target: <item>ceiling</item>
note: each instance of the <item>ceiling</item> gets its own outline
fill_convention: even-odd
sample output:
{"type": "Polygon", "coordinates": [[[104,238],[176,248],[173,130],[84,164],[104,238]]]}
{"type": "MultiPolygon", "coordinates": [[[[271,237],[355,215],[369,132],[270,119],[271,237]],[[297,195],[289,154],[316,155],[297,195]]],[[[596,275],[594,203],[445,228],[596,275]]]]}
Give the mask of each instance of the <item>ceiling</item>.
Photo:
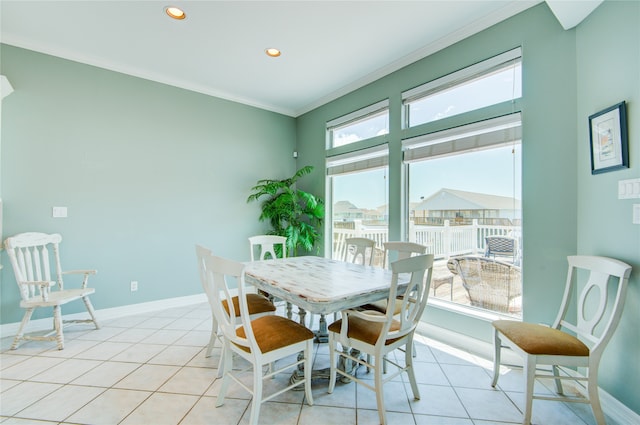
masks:
{"type": "Polygon", "coordinates": [[[398,1],[178,1],[174,0],[114,1],[21,1],[1,0],[0,5],[0,40],[4,43],[227,99],[295,117],[537,4],[542,0],[398,1]],[[183,21],[172,20],[163,12],[167,5],[179,5],[188,15],[183,21]],[[263,51],[269,47],[275,47],[283,51],[279,58],[270,58],[263,51]]]}

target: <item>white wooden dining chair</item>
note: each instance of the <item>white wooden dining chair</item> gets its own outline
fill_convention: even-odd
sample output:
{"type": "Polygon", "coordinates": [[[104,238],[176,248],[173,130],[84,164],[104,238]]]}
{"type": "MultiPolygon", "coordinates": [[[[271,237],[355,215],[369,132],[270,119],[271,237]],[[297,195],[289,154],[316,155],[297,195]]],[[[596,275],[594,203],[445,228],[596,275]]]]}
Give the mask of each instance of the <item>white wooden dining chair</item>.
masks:
{"type": "MultiPolygon", "coordinates": [[[[212,287],[207,280],[207,271],[205,259],[213,254],[210,250],[200,245],[196,245],[196,254],[200,279],[203,289],[207,296],[211,311],[212,319],[212,327],[210,337],[205,356],[210,357],[217,341],[220,341],[222,347],[222,335],[215,314],[213,313],[214,305],[221,304],[226,311],[228,311],[228,301],[221,299],[220,295],[214,291],[212,287]]],[[[246,295],[248,310],[251,320],[265,315],[275,314],[276,308],[270,300],[260,294],[252,293],[247,293],[246,295]]],[[[222,377],[222,370],[224,351],[221,354],[218,366],[218,376],[222,377]]],[[[238,302],[238,297],[234,296],[231,301],[235,306],[234,313],[239,314],[238,302]]],[[[237,315],[235,320],[239,322],[237,315]]]]}
{"type": "Polygon", "coordinates": [[[344,376],[375,392],[380,423],[387,424],[383,384],[403,373],[407,373],[415,400],[420,398],[419,390],[416,382],[412,359],[413,335],[427,303],[433,263],[433,254],[427,254],[399,260],[391,264],[392,277],[388,301],[394,303],[398,294],[398,283],[402,273],[402,280],[408,279],[408,283],[402,299],[401,311],[396,316],[390,308],[385,314],[373,311],[348,310],[342,311],[342,318],[329,326],[330,376],[328,393],[332,393],[335,387],[337,374],[344,376]],[[374,370],[374,386],[370,380],[363,380],[338,368],[336,355],[357,363],[374,370]],[[400,347],[405,347],[404,366],[387,359],[387,354],[400,347]],[[353,356],[346,350],[338,348],[338,342],[343,347],[353,348],[367,355],[367,360],[353,356]],[[388,362],[399,368],[394,372],[383,378],[383,363],[388,362]]]}
{"type": "Polygon", "coordinates": [[[371,239],[359,237],[345,239],[345,249],[343,259],[344,261],[356,264],[373,265],[375,258],[376,241],[371,239]]]}
{"type": "MultiPolygon", "coordinates": [[[[384,268],[390,268],[390,258],[394,257],[394,260],[399,260],[411,257],[417,255],[425,254],[427,247],[423,245],[412,242],[393,241],[383,243],[384,250],[383,265],[384,268]]],[[[374,310],[386,314],[388,306],[388,300],[385,299],[367,304],[360,307],[364,310],[374,310]]],[[[402,297],[397,297],[394,306],[394,314],[399,314],[401,311],[402,301],[402,297]]],[[[383,361],[383,372],[386,373],[386,367],[387,363],[383,361]]],[[[416,351],[414,346],[411,351],[414,358],[416,355],[416,351]]]]}
{"type": "MultiPolygon", "coordinates": [[[[280,258],[287,258],[287,237],[275,235],[257,235],[249,237],[250,255],[251,261],[266,260],[280,258]]],[[[292,305],[288,300],[285,304],[285,311],[286,315],[290,320],[292,317],[292,305]]],[[[272,295],[264,293],[273,303],[274,299],[272,295]]],[[[303,322],[305,314],[301,309],[300,311],[303,322]]]]}
{"type": "Polygon", "coordinates": [[[20,307],[26,310],[11,348],[14,351],[22,340],[42,340],[57,341],[57,346],[60,351],[64,348],[63,325],[69,323],[93,323],[96,329],[100,329],[92,304],[88,296],[94,293],[96,289],[87,287],[89,275],[96,275],[97,270],[73,270],[63,271],[60,262],[59,245],[62,239],[60,234],[50,234],[32,232],[19,234],[5,239],[5,247],[14,271],[21,297],[20,307]],[[24,331],[35,310],[41,307],[53,307],[53,333],[45,336],[25,335],[24,331]],[[62,320],[62,305],[82,298],[91,319],[71,320],[62,320]],[[82,281],[79,287],[74,288],[66,287],[62,278],[66,275],[82,275],[82,281]]]}
{"type": "Polygon", "coordinates": [[[253,396],[249,423],[253,425],[258,423],[261,404],[299,385],[304,385],[306,401],[308,405],[313,405],[311,382],[313,339],[314,335],[312,331],[290,319],[275,315],[267,315],[252,320],[248,312],[247,291],[243,264],[222,258],[209,255],[205,258],[207,282],[212,292],[221,294],[223,300],[227,302],[229,309],[224,309],[221,303],[215,303],[213,310],[224,337],[224,348],[223,377],[215,407],[223,406],[229,382],[233,380],[253,396]],[[304,365],[304,379],[289,385],[263,398],[263,381],[287,370],[296,368],[300,365],[304,365]],[[250,363],[253,370],[253,388],[247,387],[243,381],[243,375],[247,370],[233,370],[233,353],[250,363]],[[285,358],[292,361],[284,366],[263,375],[263,368],[285,358]],[[237,287],[239,305],[233,305],[233,287],[237,287]],[[236,326],[236,319],[239,315],[242,326],[236,326]]]}
{"type": "Polygon", "coordinates": [[[509,347],[524,359],[525,400],[523,424],[528,425],[531,421],[533,399],[553,400],[565,402],[590,403],[597,423],[603,425],[605,421],[598,395],[598,370],[601,357],[618,324],[622,314],[631,266],[618,260],[604,257],[579,255],[568,257],[569,268],[564,293],[558,315],[551,326],[508,320],[493,321],[494,333],[494,369],[492,387],[496,387],[500,374],[501,348],[509,347]],[[562,380],[586,381],[586,391],[576,384],[575,388],[583,397],[565,397],[534,394],[534,381],[543,378],[553,378],[558,396],[563,394],[562,380]],[[539,373],[538,365],[552,366],[550,373],[539,373]],[[584,374],[576,372],[576,368],[586,368],[584,374]],[[577,313],[571,309],[572,305],[577,307],[577,313]]]}

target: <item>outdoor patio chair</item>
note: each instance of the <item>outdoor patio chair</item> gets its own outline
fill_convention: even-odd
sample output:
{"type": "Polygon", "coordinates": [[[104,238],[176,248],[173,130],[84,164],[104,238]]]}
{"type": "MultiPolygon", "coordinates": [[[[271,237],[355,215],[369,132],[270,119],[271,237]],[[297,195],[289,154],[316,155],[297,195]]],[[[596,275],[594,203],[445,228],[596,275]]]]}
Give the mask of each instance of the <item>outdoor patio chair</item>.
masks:
{"type": "Polygon", "coordinates": [[[457,257],[449,260],[448,267],[461,277],[463,286],[467,291],[471,305],[493,311],[505,313],[514,313],[519,311],[520,307],[514,303],[514,299],[521,296],[522,291],[521,278],[521,271],[518,266],[482,257],[457,257]]]}
{"type": "Polygon", "coordinates": [[[89,296],[95,292],[94,288],[87,287],[89,275],[96,275],[97,270],[73,270],[63,271],[60,264],[59,245],[62,239],[61,235],[30,232],[16,235],[5,240],[5,247],[14,271],[21,297],[20,307],[26,310],[18,331],[10,348],[14,351],[22,340],[40,340],[57,341],[58,350],[64,349],[64,341],[63,326],[67,323],[93,323],[96,329],[100,327],[97,321],[89,296]],[[52,307],[54,333],[45,336],[25,335],[24,331],[34,311],[40,307],[52,307]],[[73,320],[63,320],[61,306],[65,304],[82,298],[91,319],[73,320]],[[65,288],[62,275],[82,275],[82,282],[79,288],[65,288]]]}
{"type": "Polygon", "coordinates": [[[518,264],[518,257],[517,246],[515,238],[504,236],[486,236],[485,241],[486,246],[485,253],[485,257],[491,258],[502,257],[510,258],[514,264],[518,264]]]}
{"type": "Polygon", "coordinates": [[[335,387],[337,374],[353,380],[360,385],[375,392],[380,424],[387,424],[383,385],[403,373],[407,373],[413,394],[415,399],[421,399],[413,366],[412,352],[414,332],[420,320],[428,299],[430,278],[433,265],[433,255],[429,254],[398,260],[390,265],[393,272],[388,300],[390,304],[395,303],[398,292],[399,274],[408,274],[409,283],[402,298],[401,312],[396,315],[390,310],[383,314],[378,312],[353,309],[342,311],[342,318],[329,326],[330,374],[328,393],[332,393],[335,387]],[[354,362],[374,370],[374,380],[371,386],[371,380],[361,379],[338,368],[338,361],[336,357],[354,362]],[[388,358],[387,354],[401,347],[405,347],[404,365],[399,364],[388,358]],[[396,371],[383,378],[383,364],[388,362],[397,367],[396,371]],[[352,355],[348,348],[352,348],[366,355],[366,361],[358,356],[352,355]],[[343,349],[337,348],[339,342],[343,349]]]}
{"type": "Polygon", "coordinates": [[[314,334],[311,330],[285,317],[274,315],[267,315],[254,319],[250,316],[247,299],[247,285],[245,281],[245,264],[209,255],[205,256],[206,278],[209,293],[221,294],[222,300],[227,303],[228,309],[223,308],[223,303],[219,302],[213,303],[213,312],[222,331],[224,356],[222,381],[217,398],[216,407],[223,406],[230,380],[233,380],[252,395],[249,423],[254,425],[258,423],[261,404],[274,398],[300,385],[304,385],[306,403],[313,406],[311,383],[313,345],[314,334]],[[296,369],[304,365],[304,379],[288,385],[267,397],[263,397],[263,380],[268,379],[289,369],[296,369]],[[234,354],[242,358],[251,365],[253,381],[252,389],[246,383],[246,371],[244,367],[240,370],[233,368],[234,354]],[[268,372],[263,374],[264,366],[273,365],[278,359],[287,363],[277,370],[272,366],[268,372]],[[239,304],[235,305],[233,293],[237,290],[239,304]],[[240,317],[240,326],[238,326],[236,317],[240,317]]]}
{"type": "Polygon", "coordinates": [[[565,289],[557,317],[551,326],[507,320],[494,320],[494,369],[492,387],[496,386],[500,373],[501,347],[510,347],[524,359],[525,397],[523,424],[528,425],[531,421],[533,399],[552,400],[566,402],[590,403],[597,423],[603,425],[605,421],[598,395],[598,368],[601,357],[619,322],[625,301],[631,266],[615,259],[593,256],[568,256],[569,266],[565,289]],[[574,388],[584,397],[563,397],[544,395],[534,395],[534,380],[542,378],[553,378],[558,396],[563,394],[562,380],[587,381],[586,390],[578,384],[574,388]],[[552,366],[552,373],[539,373],[538,365],[552,366]],[[577,306],[577,312],[569,306],[577,306]],[[561,377],[560,371],[565,372],[561,377]]]}

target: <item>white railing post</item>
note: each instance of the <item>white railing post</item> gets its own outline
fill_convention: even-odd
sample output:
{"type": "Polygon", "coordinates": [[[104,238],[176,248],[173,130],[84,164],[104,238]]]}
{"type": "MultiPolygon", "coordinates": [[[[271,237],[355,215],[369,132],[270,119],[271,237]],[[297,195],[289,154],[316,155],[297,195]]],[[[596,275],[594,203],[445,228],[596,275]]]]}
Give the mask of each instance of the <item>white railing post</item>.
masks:
{"type": "Polygon", "coordinates": [[[473,239],[472,243],[473,251],[474,254],[477,254],[479,250],[478,242],[479,238],[479,231],[478,220],[473,218],[472,223],[472,235],[473,239]]]}
{"type": "Polygon", "coordinates": [[[362,237],[362,232],[363,228],[362,224],[362,220],[354,220],[354,229],[355,233],[354,237],[362,237]]]}
{"type": "Polygon", "coordinates": [[[416,232],[416,228],[415,224],[413,220],[409,220],[409,225],[408,234],[409,242],[414,242],[414,244],[417,240],[416,232]]]}
{"type": "Polygon", "coordinates": [[[448,220],[444,220],[443,231],[443,247],[445,260],[448,260],[450,258],[451,246],[451,232],[450,221],[448,220]]]}

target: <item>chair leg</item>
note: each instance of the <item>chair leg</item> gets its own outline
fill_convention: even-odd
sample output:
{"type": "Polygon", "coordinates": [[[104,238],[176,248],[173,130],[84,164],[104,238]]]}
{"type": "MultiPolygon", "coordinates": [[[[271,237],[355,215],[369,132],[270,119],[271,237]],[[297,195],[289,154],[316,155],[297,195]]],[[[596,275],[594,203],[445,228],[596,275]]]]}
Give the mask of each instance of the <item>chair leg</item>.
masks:
{"type": "Polygon", "coordinates": [[[415,348],[414,344],[412,339],[410,339],[405,349],[405,359],[406,371],[408,375],[414,397],[415,400],[420,400],[420,395],[419,390],[415,376],[413,364],[413,357],[410,353],[412,347],[415,348]]]}
{"type": "Polygon", "coordinates": [[[19,343],[23,338],[24,333],[24,329],[29,321],[34,311],[34,308],[30,308],[26,310],[21,323],[18,331],[10,348],[12,351],[18,348],[19,343]]]}
{"type": "Polygon", "coordinates": [[[58,348],[58,350],[64,350],[64,341],[63,328],[61,308],[58,304],[53,307],[54,319],[54,327],[56,335],[56,339],[58,348]]]}
{"type": "Polygon", "coordinates": [[[292,305],[290,302],[286,302],[286,316],[288,319],[292,319],[292,314],[293,316],[292,309],[292,305]]]}
{"type": "Polygon", "coordinates": [[[523,421],[523,425],[530,425],[531,421],[532,413],[532,408],[534,385],[535,381],[536,365],[536,360],[534,356],[527,356],[525,360],[524,368],[523,370],[525,374],[525,403],[523,421]]]}
{"type": "Polygon", "coordinates": [[[311,386],[312,364],[312,360],[313,344],[312,340],[308,340],[306,345],[304,366],[305,382],[305,395],[307,403],[310,407],[314,404],[311,386]]]}
{"type": "Polygon", "coordinates": [[[589,399],[594,416],[598,425],[605,425],[606,423],[605,419],[599,399],[597,379],[598,375],[598,365],[590,365],[588,373],[588,380],[587,387],[589,399]]]}
{"type": "Polygon", "coordinates": [[[328,342],[330,358],[330,373],[329,382],[328,393],[332,393],[335,387],[336,380],[337,376],[336,367],[337,369],[336,348],[336,342],[333,333],[330,333],[328,342]]]}
{"type": "Polygon", "coordinates": [[[501,350],[502,346],[501,341],[498,330],[494,328],[494,350],[493,379],[491,385],[494,389],[497,384],[499,377],[499,373],[501,361],[501,350]]]}
{"type": "Polygon", "coordinates": [[[90,300],[87,295],[86,297],[82,297],[87,310],[91,317],[93,322],[96,329],[100,329],[100,326],[96,318],[94,309],[90,300]]]}
{"type": "Polygon", "coordinates": [[[257,425],[258,423],[262,399],[263,376],[262,375],[262,364],[256,362],[254,363],[253,380],[253,398],[251,402],[250,417],[249,423],[252,425],[257,425]]]}
{"type": "Polygon", "coordinates": [[[230,379],[229,374],[232,368],[232,352],[223,341],[222,348],[223,351],[221,360],[223,372],[222,377],[222,382],[220,390],[217,399],[216,403],[216,407],[223,406],[226,393],[229,383],[230,379]]]}
{"type": "Polygon", "coordinates": [[[212,328],[210,337],[209,341],[205,355],[207,358],[211,356],[213,348],[215,347],[215,343],[218,338],[218,324],[216,318],[212,314],[212,328]]]}
{"type": "MultiPolygon", "coordinates": [[[[380,365],[374,365],[374,381],[375,383],[377,407],[379,415],[380,425],[387,425],[386,414],[384,402],[383,371],[380,365]]],[[[378,353],[375,356],[376,359],[381,359],[383,354],[378,353]]]]}
{"type": "Polygon", "coordinates": [[[557,378],[559,377],[559,369],[556,365],[552,365],[552,372],[556,379],[554,379],[555,389],[556,387],[556,393],[560,395],[563,395],[563,390],[562,383],[561,379],[557,378]]]}

